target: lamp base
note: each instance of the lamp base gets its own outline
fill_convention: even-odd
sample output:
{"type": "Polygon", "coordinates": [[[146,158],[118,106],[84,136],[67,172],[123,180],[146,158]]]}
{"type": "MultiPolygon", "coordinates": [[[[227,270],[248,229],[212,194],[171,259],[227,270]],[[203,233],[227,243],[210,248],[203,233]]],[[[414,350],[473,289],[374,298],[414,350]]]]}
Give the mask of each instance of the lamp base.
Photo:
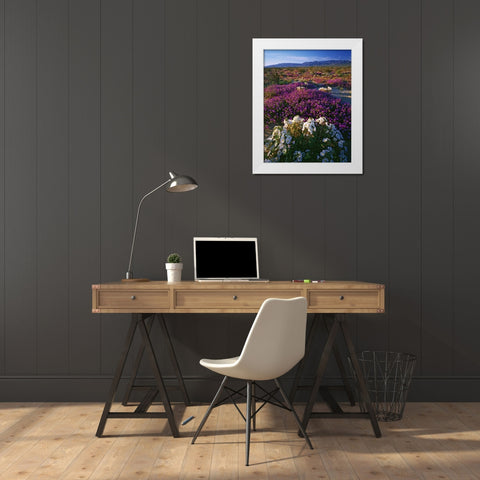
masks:
{"type": "Polygon", "coordinates": [[[150,280],[146,278],[124,278],[123,277],[122,282],[149,282],[150,280]]]}

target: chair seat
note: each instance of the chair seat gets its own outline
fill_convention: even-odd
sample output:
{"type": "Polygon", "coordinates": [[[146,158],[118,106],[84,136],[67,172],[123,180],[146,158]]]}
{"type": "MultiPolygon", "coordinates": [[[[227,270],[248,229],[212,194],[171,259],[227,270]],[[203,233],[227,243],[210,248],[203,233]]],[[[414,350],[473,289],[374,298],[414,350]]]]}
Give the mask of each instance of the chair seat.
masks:
{"type": "Polygon", "coordinates": [[[266,371],[255,368],[255,362],[239,362],[240,356],[222,359],[201,359],[199,363],[210,370],[224,376],[245,380],[259,381],[270,380],[277,377],[274,375],[272,376],[271,371],[266,371]]]}
{"type": "Polygon", "coordinates": [[[200,364],[208,369],[221,375],[244,380],[269,380],[273,377],[263,374],[258,374],[253,368],[249,368],[249,366],[239,362],[240,355],[236,357],[221,359],[201,359],[200,364]]]}
{"type": "Polygon", "coordinates": [[[213,370],[216,368],[220,368],[231,367],[238,361],[239,357],[240,356],[236,356],[236,357],[220,359],[201,359],[200,362],[201,365],[209,369],[213,370]]]}

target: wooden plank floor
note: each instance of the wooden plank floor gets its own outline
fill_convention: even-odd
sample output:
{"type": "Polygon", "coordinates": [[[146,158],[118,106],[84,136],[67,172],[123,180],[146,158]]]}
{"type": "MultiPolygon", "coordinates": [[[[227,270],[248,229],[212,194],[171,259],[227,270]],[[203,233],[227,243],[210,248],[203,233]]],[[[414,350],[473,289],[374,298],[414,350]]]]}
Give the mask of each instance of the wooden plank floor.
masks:
{"type": "Polygon", "coordinates": [[[178,424],[191,415],[196,418],[180,428],[181,438],[172,438],[164,419],[112,419],[107,422],[104,438],[95,438],[95,431],[103,407],[98,403],[58,404],[0,403],[0,480],[92,480],[137,479],[184,480],[207,479],[217,480],[244,479],[410,479],[480,479],[480,403],[408,403],[403,421],[379,424],[384,436],[380,439],[375,438],[367,420],[312,419],[308,428],[315,450],[309,450],[297,435],[293,419],[288,412],[269,406],[263,408],[257,419],[257,431],[252,433],[250,460],[252,465],[245,468],[244,422],[230,404],[215,409],[194,446],[190,444],[191,436],[207,407],[173,405],[178,424]]]}

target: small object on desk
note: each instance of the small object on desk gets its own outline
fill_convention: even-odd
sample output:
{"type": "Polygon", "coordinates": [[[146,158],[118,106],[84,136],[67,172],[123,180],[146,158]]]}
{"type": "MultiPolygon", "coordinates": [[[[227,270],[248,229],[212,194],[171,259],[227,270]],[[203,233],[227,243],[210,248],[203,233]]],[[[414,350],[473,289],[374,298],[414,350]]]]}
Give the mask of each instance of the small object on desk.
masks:
{"type": "Polygon", "coordinates": [[[190,416],[181,423],[182,426],[185,425],[193,419],[194,419],[194,416],[190,416]]]}
{"type": "Polygon", "coordinates": [[[313,280],[305,279],[303,280],[292,280],[292,283],[323,283],[326,281],[324,280],[313,280]]]}

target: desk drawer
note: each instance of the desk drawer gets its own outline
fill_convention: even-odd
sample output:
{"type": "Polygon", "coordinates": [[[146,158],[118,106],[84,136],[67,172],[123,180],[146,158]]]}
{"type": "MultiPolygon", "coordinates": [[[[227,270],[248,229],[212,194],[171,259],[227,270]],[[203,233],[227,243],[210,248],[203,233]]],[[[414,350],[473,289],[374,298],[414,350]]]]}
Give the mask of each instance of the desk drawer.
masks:
{"type": "Polygon", "coordinates": [[[248,308],[259,308],[265,299],[270,298],[291,298],[303,295],[301,290],[274,290],[252,291],[241,289],[237,290],[213,290],[209,289],[201,290],[179,290],[175,291],[175,308],[184,309],[211,309],[248,308]]]}
{"type": "Polygon", "coordinates": [[[168,308],[169,304],[169,291],[167,290],[162,291],[134,290],[99,290],[97,298],[98,306],[99,309],[116,309],[135,310],[145,308],[157,309],[162,308],[168,308]]]}
{"type": "Polygon", "coordinates": [[[310,308],[352,309],[378,309],[383,308],[378,290],[359,290],[355,291],[331,290],[311,290],[308,294],[308,303],[310,308]]]}

